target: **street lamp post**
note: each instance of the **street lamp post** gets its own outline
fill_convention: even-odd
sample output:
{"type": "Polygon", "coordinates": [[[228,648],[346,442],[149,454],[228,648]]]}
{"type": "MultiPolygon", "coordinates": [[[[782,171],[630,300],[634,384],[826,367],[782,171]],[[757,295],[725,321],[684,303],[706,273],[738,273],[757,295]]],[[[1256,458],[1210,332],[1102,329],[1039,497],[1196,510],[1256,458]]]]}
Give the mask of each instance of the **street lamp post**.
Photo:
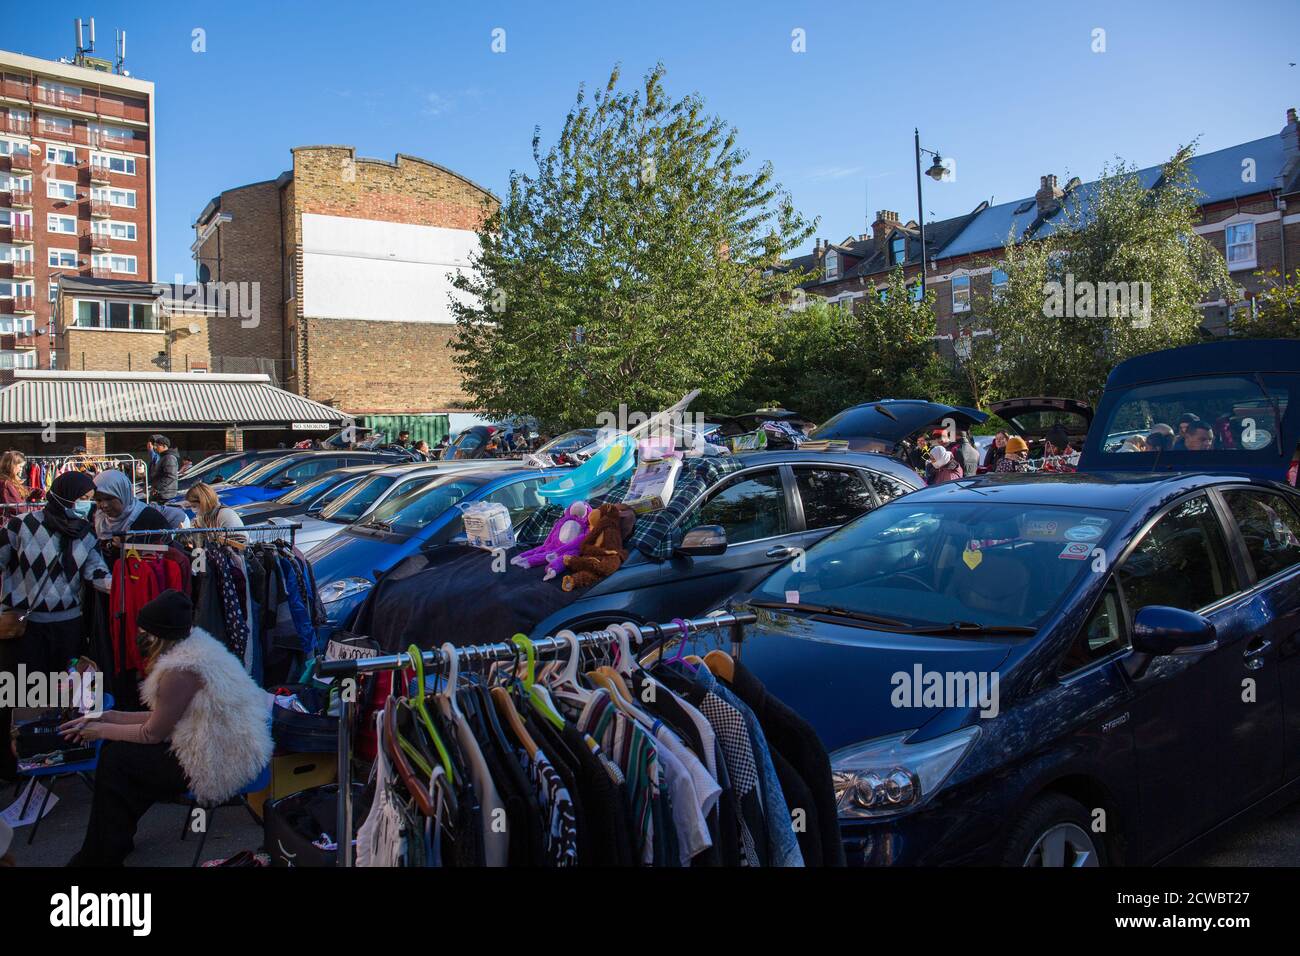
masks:
{"type": "Polygon", "coordinates": [[[920,291],[923,299],[926,291],[926,245],[922,191],[921,155],[923,152],[934,157],[934,162],[925,174],[939,182],[946,173],[946,169],[938,152],[921,147],[919,137],[919,128],[914,128],[915,155],[920,253],[920,291]]]}

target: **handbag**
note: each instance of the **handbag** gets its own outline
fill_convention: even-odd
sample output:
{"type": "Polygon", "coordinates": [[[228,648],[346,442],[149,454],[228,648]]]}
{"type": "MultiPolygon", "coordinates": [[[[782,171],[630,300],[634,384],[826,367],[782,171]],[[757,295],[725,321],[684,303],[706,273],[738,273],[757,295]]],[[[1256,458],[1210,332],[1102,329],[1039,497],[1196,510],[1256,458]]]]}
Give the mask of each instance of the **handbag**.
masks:
{"type": "Polygon", "coordinates": [[[21,638],[25,633],[25,623],[27,617],[37,605],[51,579],[47,575],[44,580],[44,585],[34,601],[29,603],[29,611],[21,612],[9,610],[0,612],[0,640],[8,640],[21,638]]]}
{"type": "MultiPolygon", "coordinates": [[[[267,803],[264,812],[264,843],[273,867],[333,867],[337,854],[337,816],[339,789],[336,783],[296,793],[267,803]]],[[[353,803],[352,822],[354,834],[369,812],[370,796],[364,783],[352,782],[353,803]]]]}

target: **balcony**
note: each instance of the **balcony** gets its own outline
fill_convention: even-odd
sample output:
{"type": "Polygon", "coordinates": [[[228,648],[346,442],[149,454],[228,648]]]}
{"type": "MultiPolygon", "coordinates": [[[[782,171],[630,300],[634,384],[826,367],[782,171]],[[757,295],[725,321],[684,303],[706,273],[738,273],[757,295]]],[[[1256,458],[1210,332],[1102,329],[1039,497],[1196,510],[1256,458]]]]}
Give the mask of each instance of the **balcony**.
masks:
{"type": "Polygon", "coordinates": [[[33,101],[37,103],[63,108],[81,110],[88,110],[93,108],[94,97],[81,94],[70,94],[64,91],[49,89],[38,84],[33,91],[35,95],[33,101]]]}
{"type": "Polygon", "coordinates": [[[115,239],[105,230],[87,229],[82,232],[82,239],[88,241],[90,248],[94,251],[113,251],[115,247],[115,239]]]}
{"type": "Polygon", "coordinates": [[[14,314],[23,315],[30,315],[35,314],[35,300],[33,296],[15,296],[13,299],[13,310],[14,314]]]}
{"type": "Polygon", "coordinates": [[[16,186],[10,190],[10,196],[9,205],[13,208],[32,208],[32,191],[30,187],[23,188],[16,186]]]}
{"type": "Polygon", "coordinates": [[[104,279],[113,278],[114,274],[112,270],[106,266],[94,266],[90,270],[93,278],[104,279]]]}
{"type": "Polygon", "coordinates": [[[30,223],[15,223],[8,228],[9,238],[9,242],[17,244],[33,244],[34,242],[32,227],[30,223]]]}
{"type": "Polygon", "coordinates": [[[32,162],[32,158],[30,152],[24,153],[15,152],[10,155],[10,168],[13,170],[22,170],[31,171],[33,167],[32,162]]]}
{"type": "Polygon", "coordinates": [[[97,219],[108,219],[112,217],[112,207],[109,202],[102,200],[91,200],[89,204],[91,217],[97,219]]]}
{"type": "Polygon", "coordinates": [[[111,182],[109,169],[105,166],[101,164],[83,160],[78,163],[79,168],[87,171],[89,182],[93,185],[107,185],[111,182]]]}
{"type": "Polygon", "coordinates": [[[7,116],[5,122],[4,130],[11,134],[26,136],[31,136],[32,127],[30,119],[7,116]]]}
{"type": "Polygon", "coordinates": [[[34,259],[17,259],[12,262],[12,277],[18,279],[30,279],[35,277],[35,263],[34,259]]]}

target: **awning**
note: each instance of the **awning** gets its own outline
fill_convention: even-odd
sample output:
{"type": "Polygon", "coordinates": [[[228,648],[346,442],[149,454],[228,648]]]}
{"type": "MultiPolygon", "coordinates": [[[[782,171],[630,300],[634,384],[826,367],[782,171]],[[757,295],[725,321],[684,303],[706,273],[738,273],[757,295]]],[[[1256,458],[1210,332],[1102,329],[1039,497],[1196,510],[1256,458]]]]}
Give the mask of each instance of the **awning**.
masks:
{"type": "Polygon", "coordinates": [[[0,431],[36,430],[54,425],[116,429],[164,426],[201,428],[205,427],[286,428],[309,425],[301,431],[345,424],[351,418],[339,410],[273,386],[268,375],[246,374],[85,372],[38,370],[13,370],[11,382],[0,389],[0,431]]]}

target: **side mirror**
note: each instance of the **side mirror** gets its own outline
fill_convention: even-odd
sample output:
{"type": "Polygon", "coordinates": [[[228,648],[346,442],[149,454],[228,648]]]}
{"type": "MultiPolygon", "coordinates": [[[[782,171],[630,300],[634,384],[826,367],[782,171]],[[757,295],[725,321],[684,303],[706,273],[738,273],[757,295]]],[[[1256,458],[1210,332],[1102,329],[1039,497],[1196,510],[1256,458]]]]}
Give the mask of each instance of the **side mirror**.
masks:
{"type": "Polygon", "coordinates": [[[1200,614],[1172,607],[1152,605],[1140,609],[1135,616],[1132,639],[1134,653],[1129,656],[1129,674],[1135,678],[1140,677],[1154,657],[1198,654],[1214,650],[1218,647],[1214,625],[1200,614]]]}
{"type": "Polygon", "coordinates": [[[681,544],[676,550],[677,554],[693,557],[715,556],[724,554],[727,548],[727,538],[724,528],[719,525],[702,525],[691,529],[685,533],[681,544]]]}

